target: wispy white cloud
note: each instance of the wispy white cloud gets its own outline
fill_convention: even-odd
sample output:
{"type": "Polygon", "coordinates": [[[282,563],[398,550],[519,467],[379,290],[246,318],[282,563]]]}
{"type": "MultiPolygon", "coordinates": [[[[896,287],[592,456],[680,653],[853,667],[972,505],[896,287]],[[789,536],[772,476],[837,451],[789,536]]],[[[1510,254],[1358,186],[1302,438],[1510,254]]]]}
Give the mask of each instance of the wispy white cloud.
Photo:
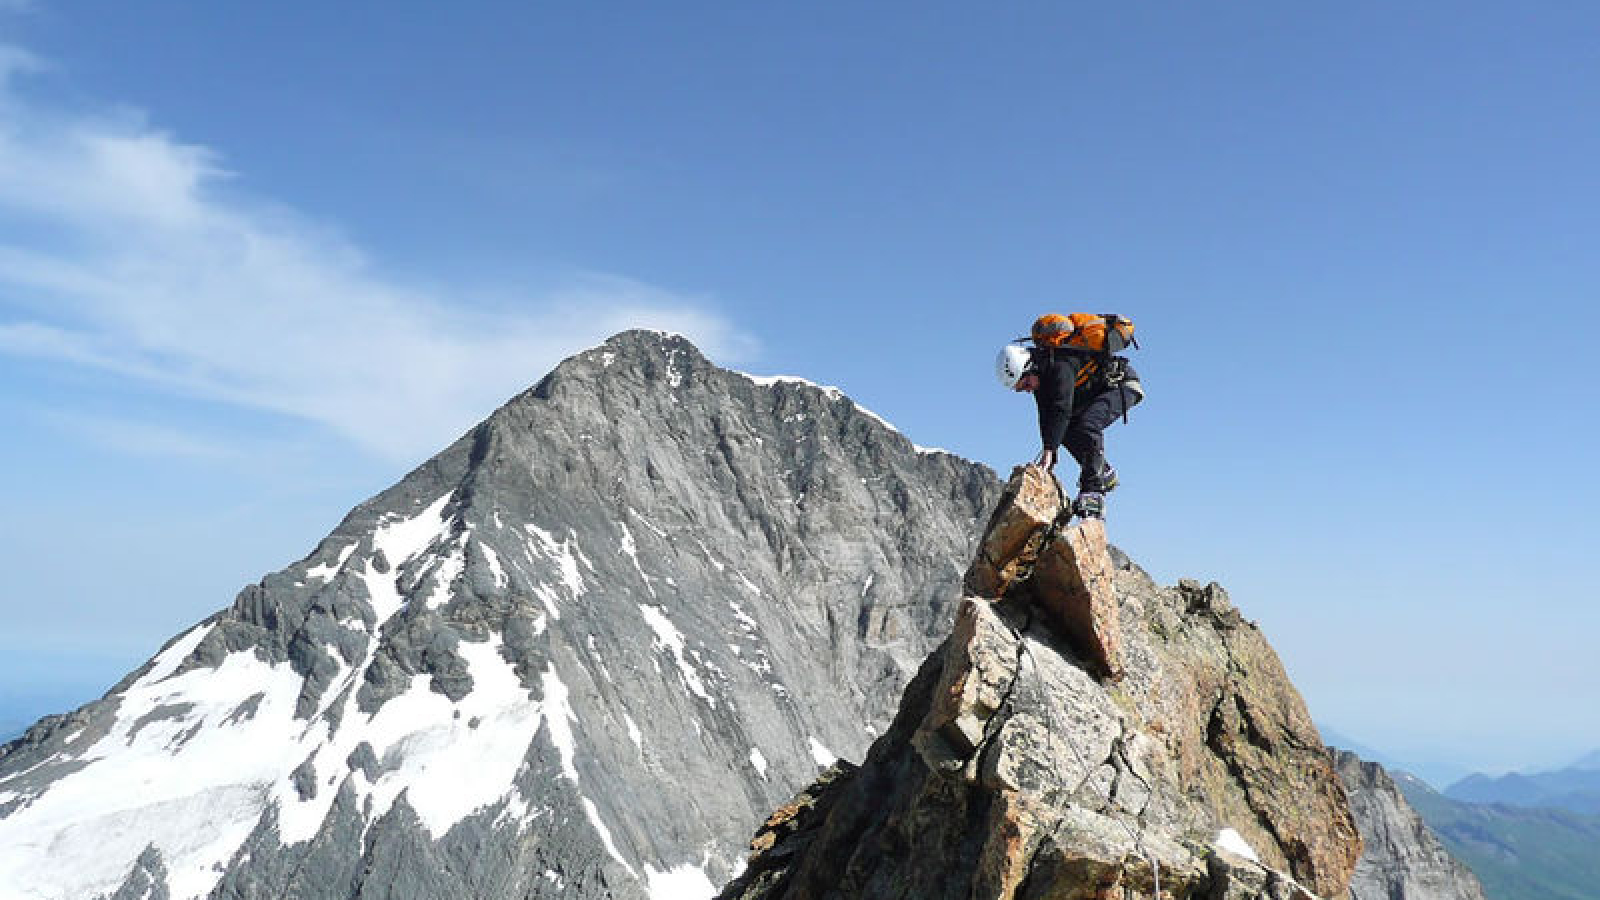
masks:
{"type": "Polygon", "coordinates": [[[207,438],[185,430],[158,423],[54,411],[43,417],[58,429],[75,435],[94,445],[120,453],[157,459],[216,462],[238,460],[240,453],[236,447],[226,442],[207,438]]]}
{"type": "Polygon", "coordinates": [[[318,422],[384,456],[408,460],[438,448],[563,357],[626,327],[646,326],[683,332],[714,356],[737,359],[752,351],[752,341],[711,309],[707,298],[677,294],[624,278],[593,275],[511,305],[478,303],[386,276],[351,240],[282,206],[238,197],[216,153],[157,129],[137,112],[63,113],[30,100],[17,81],[41,65],[25,51],[0,46],[0,351],[114,372],[157,387],[318,422]]]}

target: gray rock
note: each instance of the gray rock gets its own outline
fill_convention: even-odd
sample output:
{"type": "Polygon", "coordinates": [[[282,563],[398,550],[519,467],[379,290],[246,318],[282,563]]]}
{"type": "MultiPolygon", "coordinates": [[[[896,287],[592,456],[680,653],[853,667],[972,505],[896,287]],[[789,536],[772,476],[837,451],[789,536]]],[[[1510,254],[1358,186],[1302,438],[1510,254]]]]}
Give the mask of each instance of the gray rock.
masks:
{"type": "Polygon", "coordinates": [[[751,826],[837,755],[858,758],[888,723],[907,680],[948,630],[973,537],[1001,488],[989,469],[941,452],[923,452],[838,392],[792,381],[761,382],[714,366],[680,337],[630,331],[571,359],[396,485],[356,508],[308,557],[242,590],[230,607],[176,639],[100,701],[39,725],[0,752],[0,866],[40,844],[6,839],[44,825],[55,793],[70,783],[106,795],[103,807],[85,809],[60,847],[94,865],[61,865],[53,891],[91,894],[210,883],[213,897],[541,896],[641,898],[668,872],[718,885],[733,875],[751,826]],[[105,790],[137,756],[153,788],[139,798],[105,790]],[[128,826],[147,832],[143,844],[87,838],[128,826]],[[102,758],[94,747],[109,736],[127,751],[102,758]]]}
{"type": "MultiPolygon", "coordinates": [[[[906,691],[896,718],[858,770],[831,774],[769,818],[754,840],[748,870],[724,890],[720,900],[889,900],[893,898],[1101,898],[1160,895],[1228,900],[1302,900],[1345,893],[1362,846],[1345,795],[1300,698],[1264,638],[1234,610],[1219,587],[1161,589],[1139,570],[1115,566],[1096,523],[1049,529],[1038,542],[1030,536],[1049,515],[1011,515],[1003,508],[992,517],[966,585],[1001,593],[963,598],[950,638],[926,662],[906,691]],[[1093,588],[1117,613],[1092,617],[1097,647],[1118,645],[1124,677],[1110,677],[1103,656],[1039,604],[1092,577],[1113,582],[1093,588]],[[1054,565],[1028,565],[1028,559],[1048,560],[1061,540],[1074,548],[1054,565]]],[[[1041,474],[1019,469],[1000,503],[1034,506],[1025,483],[1041,474]]]]}
{"type": "Polygon", "coordinates": [[[1351,900],[1484,900],[1483,889],[1474,874],[1452,857],[1411,806],[1387,772],[1378,763],[1366,761],[1352,753],[1336,749],[1329,751],[1349,796],[1351,808],[1366,845],[1351,883],[1351,900]]]}
{"type": "Polygon", "coordinates": [[[150,846],[137,858],[133,869],[120,887],[106,900],[169,900],[170,894],[166,885],[168,874],[159,852],[154,846],[150,846]]]}

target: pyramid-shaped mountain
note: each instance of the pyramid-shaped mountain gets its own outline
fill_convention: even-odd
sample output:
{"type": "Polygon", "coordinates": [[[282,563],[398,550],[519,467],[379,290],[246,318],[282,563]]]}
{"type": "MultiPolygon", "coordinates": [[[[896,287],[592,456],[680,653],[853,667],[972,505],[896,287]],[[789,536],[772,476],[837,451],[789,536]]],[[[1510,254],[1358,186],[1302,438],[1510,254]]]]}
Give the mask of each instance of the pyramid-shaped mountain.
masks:
{"type": "Polygon", "coordinates": [[[44,720],[0,751],[0,898],[83,898],[706,897],[738,871],[750,828],[839,754],[858,759],[892,717],[906,682],[949,630],[972,541],[1002,487],[984,466],[918,447],[838,392],[792,379],[759,379],[716,367],[679,336],[635,330],[572,358],[396,485],[353,510],[308,557],[244,589],[231,606],[179,636],[94,704],[44,720]]]}

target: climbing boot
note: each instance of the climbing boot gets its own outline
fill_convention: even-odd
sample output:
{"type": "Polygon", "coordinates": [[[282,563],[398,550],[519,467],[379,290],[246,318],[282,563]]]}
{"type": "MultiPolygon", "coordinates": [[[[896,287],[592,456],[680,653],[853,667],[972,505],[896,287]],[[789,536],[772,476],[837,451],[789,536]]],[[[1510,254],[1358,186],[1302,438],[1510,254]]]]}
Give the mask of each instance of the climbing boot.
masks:
{"type": "Polygon", "coordinates": [[[1104,492],[1094,491],[1082,491],[1074,502],[1073,513],[1082,519],[1102,519],[1104,511],[1104,492]]]}
{"type": "Polygon", "coordinates": [[[1079,478],[1079,485],[1080,491],[1092,491],[1104,494],[1112,491],[1120,483],[1116,470],[1108,464],[1093,478],[1085,476],[1079,478]]]}

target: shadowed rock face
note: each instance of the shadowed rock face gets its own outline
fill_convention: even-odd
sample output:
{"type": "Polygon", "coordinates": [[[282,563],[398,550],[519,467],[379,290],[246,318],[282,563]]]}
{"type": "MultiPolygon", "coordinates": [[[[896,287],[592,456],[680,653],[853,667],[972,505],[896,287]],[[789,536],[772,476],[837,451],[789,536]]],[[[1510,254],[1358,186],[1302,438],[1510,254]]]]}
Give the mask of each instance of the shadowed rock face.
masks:
{"type": "Polygon", "coordinates": [[[1397,785],[1382,767],[1343,750],[1329,751],[1349,796],[1352,811],[1366,846],[1350,885],[1351,900],[1483,900],[1484,894],[1476,876],[1451,856],[1406,800],[1397,785]]]}
{"type": "Polygon", "coordinates": [[[1001,484],[986,467],[917,447],[836,391],[789,380],[755,379],[715,367],[680,337],[630,331],[571,359],[392,488],[356,508],[307,558],[243,590],[232,606],[181,636],[97,703],[41,723],[0,751],[0,883],[29,896],[404,897],[646,897],[660,883],[701,884],[707,896],[732,874],[751,826],[837,754],[858,758],[891,718],[906,681],[950,628],[965,559],[1001,484]]]}
{"type": "Polygon", "coordinates": [[[1050,533],[1048,512],[1037,507],[1039,470],[1016,472],[1003,501],[1027,507],[1016,515],[997,509],[965,585],[1004,585],[1005,596],[964,598],[950,637],[925,663],[903,697],[897,717],[858,770],[838,769],[795,800],[758,832],[748,870],[722,893],[724,900],[820,900],[824,898],[1102,898],[1160,890],[1171,897],[1274,898],[1343,896],[1362,846],[1346,798],[1301,700],[1259,630],[1243,619],[1216,585],[1161,588],[1128,561],[1116,566],[1097,522],[1050,533]],[[1090,585],[1099,571],[1111,571],[1116,617],[1087,614],[1067,626],[1042,613],[1037,599],[1090,585]],[[1099,656],[1112,636],[1081,632],[1114,627],[1125,674],[1109,678],[1099,656]],[[1071,540],[1076,573],[1041,564],[1054,540],[1071,540]],[[1247,848],[1216,845],[1222,828],[1241,835],[1259,862],[1235,854],[1247,848]]]}

